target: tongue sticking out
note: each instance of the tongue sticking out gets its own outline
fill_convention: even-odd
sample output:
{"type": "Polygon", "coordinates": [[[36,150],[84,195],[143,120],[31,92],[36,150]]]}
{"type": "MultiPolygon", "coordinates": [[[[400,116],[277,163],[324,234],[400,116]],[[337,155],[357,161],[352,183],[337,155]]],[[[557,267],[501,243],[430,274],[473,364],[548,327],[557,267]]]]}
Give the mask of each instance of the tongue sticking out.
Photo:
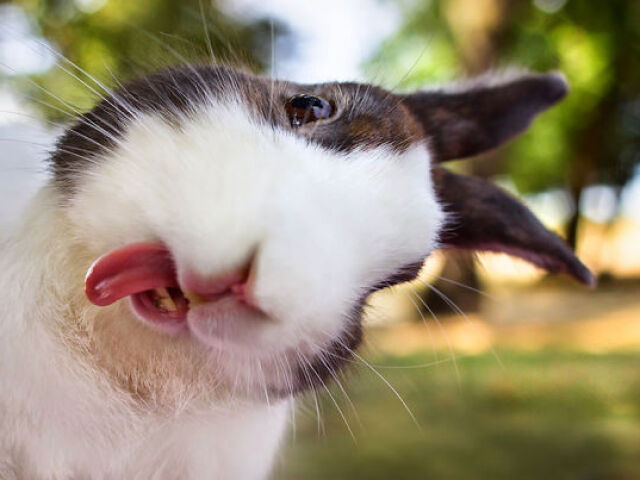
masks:
{"type": "Polygon", "coordinates": [[[96,305],[105,306],[125,297],[156,289],[169,287],[174,288],[178,287],[174,263],[168,250],[161,243],[135,243],[110,252],[97,259],[88,270],[85,280],[85,291],[89,300],[96,305]]]}

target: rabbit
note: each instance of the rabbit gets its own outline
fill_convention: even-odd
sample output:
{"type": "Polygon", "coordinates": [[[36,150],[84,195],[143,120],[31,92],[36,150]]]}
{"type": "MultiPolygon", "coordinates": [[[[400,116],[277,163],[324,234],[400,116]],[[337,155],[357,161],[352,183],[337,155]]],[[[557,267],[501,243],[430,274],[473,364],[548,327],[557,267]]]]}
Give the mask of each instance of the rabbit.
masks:
{"type": "Polygon", "coordinates": [[[267,78],[224,66],[188,65],[167,69],[133,81],[109,94],[61,135],[49,160],[51,178],[36,195],[2,249],[0,261],[0,382],[0,477],[4,479],[268,479],[297,395],[328,382],[353,356],[362,339],[361,313],[369,293],[414,278],[429,253],[441,248],[498,251],[518,256],[548,271],[566,273],[591,286],[595,278],[560,238],[546,229],[522,203],[490,183],[446,170],[441,163],[494,149],[527,128],[536,115],[562,99],[569,89],[561,74],[518,73],[403,94],[360,83],[299,84],[267,78]]]}

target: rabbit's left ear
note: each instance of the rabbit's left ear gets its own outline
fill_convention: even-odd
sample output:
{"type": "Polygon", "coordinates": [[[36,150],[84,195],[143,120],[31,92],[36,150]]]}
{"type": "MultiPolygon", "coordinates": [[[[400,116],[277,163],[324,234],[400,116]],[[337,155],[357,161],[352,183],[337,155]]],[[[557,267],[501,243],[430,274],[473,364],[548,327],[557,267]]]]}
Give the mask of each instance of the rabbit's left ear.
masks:
{"type": "Polygon", "coordinates": [[[449,219],[440,232],[439,240],[441,247],[501,252],[522,258],[539,267],[554,273],[567,273],[582,283],[592,286],[596,283],[594,276],[580,261],[562,239],[544,227],[527,207],[501,189],[484,180],[468,176],[456,174],[440,167],[435,167],[432,174],[436,193],[449,219]]]}
{"type": "Polygon", "coordinates": [[[545,110],[563,98],[569,92],[566,82],[562,74],[524,74],[506,81],[498,82],[490,77],[477,80],[465,88],[449,90],[421,91],[399,97],[422,126],[435,162],[439,162],[472,156],[496,147],[525,130],[537,114],[545,110]]]}

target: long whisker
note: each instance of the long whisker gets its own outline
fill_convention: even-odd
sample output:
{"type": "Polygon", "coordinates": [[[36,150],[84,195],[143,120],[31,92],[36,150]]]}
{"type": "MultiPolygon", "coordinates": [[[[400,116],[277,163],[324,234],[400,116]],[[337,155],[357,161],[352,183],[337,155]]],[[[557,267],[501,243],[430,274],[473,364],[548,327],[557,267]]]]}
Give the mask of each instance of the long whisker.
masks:
{"type": "Polygon", "coordinates": [[[334,405],[339,414],[343,421],[350,435],[355,443],[357,443],[356,437],[344,413],[333,395],[330,390],[310,362],[302,356],[299,355],[300,358],[316,377],[334,405]]]}
{"type": "Polygon", "coordinates": [[[267,386],[266,375],[265,377],[264,371],[262,365],[262,363],[259,358],[256,362],[257,364],[258,370],[260,374],[262,382],[263,394],[264,392],[265,397],[268,407],[271,407],[271,404],[267,386]]]}
{"type": "Polygon", "coordinates": [[[451,362],[453,360],[450,358],[445,358],[434,361],[421,364],[416,364],[403,366],[397,365],[387,365],[373,364],[376,368],[381,369],[420,369],[427,368],[451,362]]]}
{"type": "MultiPolygon", "coordinates": [[[[225,48],[226,52],[230,57],[230,58],[225,57],[225,63],[234,63],[238,65],[243,65],[243,60],[239,53],[236,50],[234,45],[230,39],[230,32],[221,32],[215,22],[208,20],[199,12],[192,11],[189,8],[185,10],[187,14],[193,13],[194,16],[197,16],[200,21],[206,24],[206,32],[211,42],[211,35],[225,48]]],[[[216,58],[215,54],[213,55],[214,64],[219,62],[219,58],[216,58]]],[[[187,41],[186,40],[175,35],[171,35],[183,41],[187,41]]],[[[170,36],[166,33],[162,35],[170,36]]]]}
{"type": "Polygon", "coordinates": [[[443,275],[438,275],[438,279],[442,280],[446,282],[460,287],[474,292],[486,297],[492,300],[497,301],[495,297],[484,291],[454,280],[441,276],[443,275]]]}
{"type": "MultiPolygon", "coordinates": [[[[96,124],[97,123],[91,121],[87,116],[84,116],[84,121],[88,126],[101,133],[122,148],[132,153],[122,141],[112,134],[96,124]]],[[[31,79],[27,78],[26,81],[56,100],[74,112],[80,117],[82,117],[82,112],[52,92],[41,86],[31,79]]],[[[70,113],[47,102],[34,99],[33,100],[46,106],[48,106],[67,115],[71,115],[70,113]]],[[[116,128],[99,117],[95,117],[102,123],[109,128],[113,129],[116,128]]],[[[0,63],[3,67],[15,72],[11,67],[1,62],[0,63]]]]}
{"type": "Polygon", "coordinates": [[[64,126],[60,123],[45,119],[40,117],[36,115],[33,115],[23,112],[8,110],[0,110],[0,113],[12,115],[27,118],[48,124],[51,127],[55,129],[62,129],[64,126]]]}
{"type": "Polygon", "coordinates": [[[273,114],[273,109],[275,88],[276,66],[275,37],[274,30],[274,26],[273,19],[270,19],[270,50],[271,55],[270,66],[270,87],[269,110],[269,118],[271,118],[273,114]]]}
{"type": "MultiPolygon", "coordinates": [[[[418,279],[420,281],[426,286],[431,289],[448,305],[457,313],[461,316],[471,325],[472,323],[465,312],[462,311],[458,305],[454,302],[443,292],[438,289],[433,285],[418,279]]],[[[504,364],[493,346],[490,346],[490,350],[492,354],[500,366],[501,368],[505,368],[504,364]]]]}
{"type": "Polygon", "coordinates": [[[429,47],[431,42],[433,38],[432,34],[425,42],[425,44],[416,58],[412,63],[409,68],[397,82],[393,86],[390,90],[393,92],[404,82],[415,69],[420,61],[423,57],[429,47]]]}
{"type": "Polygon", "coordinates": [[[209,31],[205,17],[204,7],[203,4],[203,0],[198,0],[203,29],[205,36],[206,43],[208,50],[212,63],[216,64],[216,58],[214,53],[209,31]]]}
{"type": "Polygon", "coordinates": [[[449,336],[439,320],[433,311],[419,294],[412,289],[410,290],[414,295],[427,310],[430,314],[436,323],[447,344],[450,353],[450,357],[452,361],[456,375],[456,377],[459,387],[461,384],[461,378],[458,365],[456,358],[456,354],[449,336]]]}
{"type": "Polygon", "coordinates": [[[155,35],[143,29],[139,29],[142,33],[156,43],[163,47],[168,51],[194,74],[197,78],[200,84],[199,85],[201,89],[200,92],[204,98],[208,97],[207,83],[206,82],[198,70],[182,55],[175,50],[175,49],[165,42],[161,40],[155,35]]]}
{"type": "MultiPolygon", "coordinates": [[[[318,432],[324,433],[324,425],[321,414],[320,409],[319,403],[316,391],[313,387],[313,382],[310,377],[304,364],[301,364],[300,370],[301,370],[313,395],[313,398],[316,412],[318,432]]],[[[302,355],[298,352],[296,352],[296,355],[301,362],[303,362],[302,355]]]]}
{"type": "MultiPolygon", "coordinates": [[[[98,91],[74,73],[58,63],[56,64],[56,68],[58,68],[79,82],[89,90],[117,111],[121,111],[131,118],[135,117],[136,113],[132,106],[127,104],[94,76],[74,62],[53,48],[44,41],[36,40],[37,43],[58,59],[76,69],[85,75],[100,88],[104,91],[104,94],[98,91]],[[121,109],[110,100],[112,99],[120,105],[121,109]]],[[[37,53],[36,49],[31,50],[37,53]]]]}
{"type": "Polygon", "coordinates": [[[399,393],[388,380],[360,355],[348,346],[343,345],[353,356],[359,360],[377,376],[391,391],[401,403],[416,426],[421,429],[420,425],[412,411],[406,402],[399,393]]]}
{"type": "MultiPolygon", "coordinates": [[[[22,116],[40,121],[45,123],[57,129],[62,129],[64,125],[54,122],[21,112],[16,112],[10,111],[0,110],[0,113],[14,114],[18,116],[22,116]]],[[[68,133],[81,138],[109,152],[113,153],[112,149],[81,133],[79,131],[70,129],[66,132],[68,133]]],[[[56,150],[61,151],[67,153],[70,151],[57,147],[56,150]]],[[[52,148],[54,145],[52,142],[52,148]]]]}
{"type": "MultiPolygon", "coordinates": [[[[437,361],[439,361],[438,351],[435,346],[433,335],[430,327],[424,316],[421,308],[417,305],[409,294],[394,288],[398,286],[395,284],[386,283],[386,286],[397,292],[404,294],[406,297],[412,304],[420,316],[423,323],[427,329],[432,347],[432,350],[437,361]]],[[[442,335],[448,342],[451,355],[451,359],[455,364],[455,355],[451,343],[450,343],[447,335],[437,317],[430,307],[418,296],[419,301],[420,300],[424,307],[430,314],[436,323],[442,335]]],[[[410,285],[411,292],[415,294],[410,285]]]]}
{"type": "Polygon", "coordinates": [[[12,142],[25,144],[34,145],[40,147],[46,148],[50,148],[51,146],[50,144],[35,142],[27,140],[12,138],[0,138],[0,141],[7,142],[12,142]]]}
{"type": "Polygon", "coordinates": [[[351,399],[339,378],[335,371],[331,366],[327,364],[322,353],[320,353],[319,358],[334,380],[344,396],[357,422],[361,425],[361,422],[357,411],[355,405],[351,399]]]}
{"type": "MultiPolygon", "coordinates": [[[[410,294],[405,294],[415,308],[427,330],[434,355],[437,361],[439,358],[438,350],[435,347],[435,343],[432,330],[429,324],[426,320],[422,310],[414,301],[410,294]]],[[[435,318],[433,319],[438,321],[435,318]]]]}

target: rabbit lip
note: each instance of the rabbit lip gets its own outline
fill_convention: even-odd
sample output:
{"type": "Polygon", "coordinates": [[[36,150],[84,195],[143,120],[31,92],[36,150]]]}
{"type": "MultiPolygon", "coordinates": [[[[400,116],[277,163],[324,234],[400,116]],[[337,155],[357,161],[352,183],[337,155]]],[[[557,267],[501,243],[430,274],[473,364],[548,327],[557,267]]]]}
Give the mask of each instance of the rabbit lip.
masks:
{"type": "Polygon", "coordinates": [[[215,304],[221,304],[221,300],[231,296],[239,307],[261,313],[251,294],[249,283],[251,279],[247,269],[220,276],[211,280],[204,280],[187,273],[185,287],[181,287],[177,277],[177,269],[169,250],[162,243],[134,243],[107,253],[96,260],[88,270],[85,280],[85,291],[89,301],[98,306],[106,306],[126,297],[130,297],[132,307],[135,313],[152,324],[170,332],[178,331],[186,326],[187,315],[191,308],[202,305],[212,312],[216,311],[215,304]]]}
{"type": "Polygon", "coordinates": [[[169,288],[157,288],[152,290],[148,290],[131,295],[130,298],[132,308],[137,315],[145,320],[159,329],[168,333],[176,333],[181,330],[186,326],[186,319],[189,309],[189,305],[188,301],[180,289],[169,288]]]}

